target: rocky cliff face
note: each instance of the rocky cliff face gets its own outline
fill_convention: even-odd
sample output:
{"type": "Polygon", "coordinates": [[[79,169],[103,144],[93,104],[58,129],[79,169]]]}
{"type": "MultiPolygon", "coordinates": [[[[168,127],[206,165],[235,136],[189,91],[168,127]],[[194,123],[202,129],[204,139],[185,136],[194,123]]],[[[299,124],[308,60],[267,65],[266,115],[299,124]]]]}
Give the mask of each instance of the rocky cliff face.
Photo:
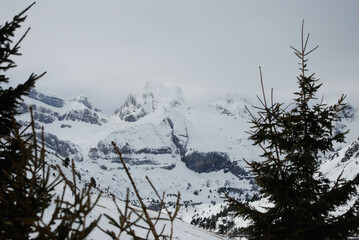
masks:
{"type": "MultiPolygon", "coordinates": [[[[109,132],[91,143],[89,147],[85,147],[88,151],[80,154],[96,161],[105,160],[112,162],[118,162],[118,158],[113,150],[112,141],[116,142],[121,151],[128,160],[133,159],[148,158],[145,162],[162,167],[170,165],[175,166],[176,162],[168,161],[164,164],[157,164],[156,158],[161,155],[181,160],[189,170],[199,173],[206,173],[220,171],[229,172],[239,178],[248,176],[242,158],[256,156],[251,153],[250,145],[241,129],[247,130],[249,126],[247,122],[249,118],[245,105],[250,105],[247,99],[237,94],[229,94],[215,103],[200,107],[186,104],[181,88],[175,87],[168,88],[161,84],[148,83],[141,91],[129,95],[126,101],[116,112],[112,118],[101,113],[101,111],[94,107],[85,96],[81,96],[65,100],[58,97],[50,96],[35,91],[31,92],[27,101],[19,108],[20,112],[27,114],[29,106],[33,105],[34,117],[35,121],[48,125],[56,125],[70,133],[73,124],[77,122],[99,126],[95,132],[109,132]],[[130,124],[121,124],[114,128],[111,122],[115,117],[130,124]],[[114,130],[107,131],[108,127],[114,130]]],[[[350,125],[357,120],[353,106],[349,105],[341,114],[342,120],[337,123],[335,131],[343,131],[350,125]]],[[[55,133],[50,137],[54,143],[51,148],[59,152],[61,156],[66,156],[65,151],[69,151],[67,155],[76,154],[69,144],[62,143],[59,139],[53,138],[60,134],[55,133]]]]}
{"type": "MultiPolygon", "coordinates": [[[[187,145],[189,138],[188,134],[188,130],[186,126],[183,127],[185,128],[181,128],[177,123],[175,124],[173,120],[170,117],[166,117],[162,122],[163,125],[168,125],[170,129],[170,134],[171,140],[178,150],[178,152],[181,156],[182,157],[186,154],[187,150],[187,145]]],[[[184,123],[182,122],[182,124],[186,124],[184,123]]]]}
{"type": "MultiPolygon", "coordinates": [[[[78,145],[74,144],[69,141],[64,141],[59,139],[54,135],[50,133],[44,133],[44,136],[45,146],[48,150],[50,149],[52,150],[56,153],[63,158],[67,158],[73,159],[79,162],[83,161],[83,157],[79,150],[80,149],[78,145]]],[[[41,139],[41,133],[38,133],[38,138],[41,139]]]]}
{"type": "Polygon", "coordinates": [[[199,173],[217,171],[221,170],[226,168],[226,167],[230,162],[228,155],[224,153],[218,152],[201,153],[199,152],[193,152],[185,156],[181,159],[186,165],[189,169],[199,173]]]}
{"type": "Polygon", "coordinates": [[[58,116],[57,120],[60,121],[67,120],[74,121],[78,121],[87,123],[100,125],[102,124],[100,119],[96,112],[94,112],[89,109],[84,109],[80,110],[71,110],[60,116],[58,116]]]}
{"type": "Polygon", "coordinates": [[[60,98],[52,96],[48,96],[38,92],[36,90],[32,90],[29,94],[29,97],[33,99],[37,100],[50,106],[52,106],[58,108],[62,108],[64,105],[64,100],[60,98]]]}
{"type": "MultiPolygon", "coordinates": [[[[220,189],[232,192],[237,197],[244,200],[252,195],[256,188],[244,161],[259,160],[259,149],[254,149],[245,132],[250,128],[248,121],[250,117],[244,105],[253,105],[248,100],[235,94],[228,95],[214,103],[198,105],[187,104],[180,89],[176,87],[168,88],[161,84],[148,84],[141,91],[129,95],[125,103],[111,116],[104,114],[93,106],[87,98],[83,96],[67,99],[49,96],[36,92],[25,98],[25,103],[18,109],[24,114],[18,118],[25,124],[30,121],[28,106],[33,106],[36,128],[45,127],[45,143],[49,150],[55,152],[63,158],[68,157],[76,160],[83,177],[94,176],[98,185],[121,198],[125,198],[125,190],[129,183],[123,177],[123,171],[118,155],[114,150],[112,142],[117,145],[129,167],[137,184],[141,186],[146,184],[145,175],[151,179],[160,192],[166,192],[170,197],[168,201],[180,191],[185,205],[195,207],[204,204],[211,206],[216,202],[222,202],[220,189]]],[[[354,107],[350,107],[344,112],[340,113],[343,118],[337,125],[335,131],[343,131],[348,128],[352,128],[348,141],[352,141],[352,136],[359,137],[357,113],[354,107]]],[[[341,161],[336,161],[332,168],[341,168],[346,164],[356,164],[358,155],[358,143],[354,143],[340,156],[341,161]]],[[[142,187],[143,194],[148,197],[150,202],[153,195],[149,187],[142,187]]],[[[337,150],[342,146],[336,146],[337,150]]]]}
{"type": "MultiPolygon", "coordinates": [[[[249,126],[247,122],[249,118],[245,105],[250,105],[247,99],[237,94],[229,94],[215,103],[200,107],[186,104],[181,88],[175,87],[168,88],[161,84],[148,83],[141,91],[129,95],[124,104],[118,109],[113,117],[102,114],[100,110],[94,107],[85,96],[81,96],[65,100],[58,97],[45,95],[34,90],[29,94],[29,98],[19,109],[20,113],[28,114],[30,104],[33,108],[35,121],[47,125],[56,126],[70,133],[73,125],[77,122],[99,126],[94,132],[109,132],[102,137],[94,139],[87,151],[80,154],[96,161],[103,160],[118,161],[118,156],[113,152],[112,141],[116,142],[121,151],[127,159],[138,159],[146,156],[150,159],[155,159],[159,156],[171,156],[181,160],[189,170],[199,173],[205,173],[219,171],[229,172],[240,178],[249,175],[244,169],[245,165],[240,159],[247,156],[253,157],[249,143],[241,129],[247,130],[249,126]],[[130,124],[123,124],[117,120],[110,120],[117,118],[130,124]],[[118,121],[117,128],[110,122],[118,121]],[[114,130],[108,131],[109,127],[114,130]]],[[[335,131],[343,131],[357,120],[355,108],[350,105],[341,113],[342,120],[337,123],[335,131]]],[[[61,140],[53,138],[61,134],[53,132],[50,138],[55,142],[51,149],[61,152],[60,156],[65,156],[64,149],[69,150],[68,154],[78,154],[70,147],[60,147],[68,145],[62,143],[58,144],[61,140]]],[[[167,164],[176,164],[169,160],[167,164]]],[[[160,163],[158,167],[164,167],[160,163]]],[[[157,162],[151,160],[146,162],[157,162]]]]}
{"type": "Polygon", "coordinates": [[[28,113],[30,106],[33,106],[34,120],[45,124],[49,124],[55,121],[63,121],[67,120],[72,121],[78,121],[86,123],[101,125],[102,121],[98,114],[101,111],[96,108],[93,108],[91,104],[86,97],[82,96],[71,99],[67,101],[57,97],[48,96],[44,94],[40,93],[35,90],[32,90],[29,95],[30,101],[26,101],[19,107],[18,111],[21,113],[28,113]]]}
{"type": "Polygon", "coordinates": [[[161,84],[147,83],[143,90],[134,94],[130,94],[127,98],[125,102],[120,108],[115,111],[115,114],[119,116],[123,120],[130,122],[134,122],[143,117],[156,111],[165,108],[171,108],[179,106],[184,103],[184,99],[183,94],[181,89],[177,87],[170,88],[170,89],[161,84]]]}
{"type": "Polygon", "coordinates": [[[222,152],[209,152],[207,153],[193,152],[181,158],[181,159],[189,169],[199,173],[206,173],[215,172],[223,170],[225,173],[230,172],[234,175],[239,178],[244,178],[249,175],[247,171],[242,167],[238,166],[238,162],[232,162],[227,154],[222,152]]]}

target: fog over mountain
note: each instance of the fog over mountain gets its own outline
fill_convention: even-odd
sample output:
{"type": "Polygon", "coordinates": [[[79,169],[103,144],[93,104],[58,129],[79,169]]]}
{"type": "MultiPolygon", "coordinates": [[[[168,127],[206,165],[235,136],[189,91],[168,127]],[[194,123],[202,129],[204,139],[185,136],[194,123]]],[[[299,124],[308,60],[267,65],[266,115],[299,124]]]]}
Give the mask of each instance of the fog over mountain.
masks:
{"type": "MultiPolygon", "coordinates": [[[[308,47],[321,46],[311,55],[308,66],[324,84],[321,90],[326,98],[338,96],[343,93],[348,94],[349,102],[359,102],[357,91],[351,86],[358,86],[359,44],[359,29],[356,25],[359,20],[359,1],[351,0],[343,2],[334,0],[304,1],[285,1],[281,0],[267,1],[216,1],[210,0],[188,1],[164,1],[160,0],[148,1],[137,0],[129,1],[61,0],[63,1],[38,1],[28,14],[28,18],[22,29],[32,28],[21,47],[22,57],[16,59],[17,66],[16,71],[9,71],[10,80],[21,82],[32,72],[39,73],[47,70],[47,75],[37,83],[38,91],[54,94],[68,98],[82,94],[90,98],[107,114],[112,114],[129,94],[144,86],[146,82],[166,83],[181,86],[188,100],[201,102],[216,101],[218,97],[232,91],[253,97],[260,92],[258,65],[262,67],[265,84],[268,90],[274,86],[275,97],[285,101],[296,88],[296,77],[298,73],[297,59],[289,46],[299,47],[301,24],[305,19],[305,31],[311,34],[308,47]]],[[[26,0],[1,0],[0,21],[2,24],[21,11],[30,3],[26,0]]]]}

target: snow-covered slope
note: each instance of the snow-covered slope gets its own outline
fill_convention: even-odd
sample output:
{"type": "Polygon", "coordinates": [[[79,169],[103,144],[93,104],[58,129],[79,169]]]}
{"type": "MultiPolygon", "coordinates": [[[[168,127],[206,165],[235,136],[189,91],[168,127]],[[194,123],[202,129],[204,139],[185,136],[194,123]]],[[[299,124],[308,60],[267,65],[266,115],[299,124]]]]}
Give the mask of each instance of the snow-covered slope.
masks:
{"type": "Polygon", "coordinates": [[[333,181],[337,180],[340,175],[345,179],[352,180],[359,172],[359,139],[354,141],[350,142],[348,146],[330,156],[321,166],[320,171],[328,178],[333,181]]]}
{"type": "MultiPolygon", "coordinates": [[[[102,194],[97,203],[95,204],[93,209],[86,217],[87,226],[94,220],[100,218],[98,224],[86,239],[90,240],[107,239],[113,239],[103,231],[112,231],[117,234],[121,231],[111,223],[107,216],[111,217],[120,223],[120,215],[118,209],[124,213],[126,208],[126,202],[117,199],[115,203],[112,197],[106,194],[102,194]]],[[[147,210],[152,219],[159,219],[158,222],[154,220],[156,232],[159,233],[163,230],[162,235],[166,236],[170,236],[172,230],[172,238],[180,240],[197,239],[216,240],[225,239],[221,236],[198,228],[182,220],[180,215],[174,219],[172,226],[165,209],[159,214],[159,211],[147,210]]],[[[141,214],[143,213],[142,209],[130,204],[130,208],[126,210],[129,218],[125,220],[137,224],[130,228],[135,232],[136,236],[146,239],[148,224],[142,220],[138,221],[138,217],[134,212],[141,214]],[[133,212],[129,216],[129,211],[133,212]]],[[[47,154],[47,164],[51,165],[50,183],[60,174],[55,166],[60,166],[63,174],[73,183],[74,180],[71,167],[64,165],[61,159],[52,154],[47,154]]],[[[64,186],[64,182],[59,183],[61,184],[56,185],[53,199],[57,198],[56,194],[61,198],[64,191],[64,200],[70,203],[74,203],[74,195],[71,189],[64,186]]],[[[78,174],[74,174],[77,191],[82,191],[87,189],[90,181],[78,176],[78,174]]],[[[43,220],[45,223],[49,223],[56,206],[55,201],[52,201],[49,207],[46,209],[43,220]]],[[[100,192],[99,188],[91,188],[91,195],[90,193],[91,202],[94,203],[100,192]]],[[[133,237],[122,231],[120,239],[128,240],[133,239],[133,237]]],[[[150,239],[154,238],[150,233],[149,238],[150,239]]],[[[135,199],[131,195],[130,200],[135,199]]],[[[51,227],[55,228],[56,224],[51,227]]]]}
{"type": "MultiPolygon", "coordinates": [[[[150,206],[155,194],[146,183],[145,176],[149,177],[160,192],[166,192],[168,203],[175,201],[177,192],[181,191],[181,199],[184,204],[181,215],[187,221],[191,221],[191,216],[202,211],[219,211],[223,202],[221,190],[229,191],[241,199],[252,196],[255,187],[243,160],[258,160],[259,149],[254,148],[245,133],[250,127],[249,123],[250,117],[244,106],[254,105],[249,100],[236,94],[229,94],[213,103],[197,105],[186,102],[181,89],[177,87],[167,87],[161,84],[148,83],[141,91],[129,95],[126,101],[116,111],[114,115],[106,115],[99,110],[84,96],[68,99],[42,94],[35,91],[25,98],[25,103],[19,110],[24,113],[19,117],[19,121],[28,122],[30,118],[28,107],[33,104],[35,121],[45,127],[47,146],[62,157],[69,157],[78,161],[77,166],[84,180],[89,180],[93,175],[99,187],[104,191],[112,193],[123,199],[129,183],[119,162],[119,156],[114,152],[112,141],[120,149],[141,192],[146,198],[146,203],[150,206]]],[[[337,132],[348,128],[352,129],[347,141],[354,141],[359,135],[357,110],[351,106],[343,113],[343,119],[337,123],[337,132]]],[[[338,150],[346,145],[337,145],[338,150]]],[[[332,165],[328,165],[325,169],[330,169],[332,165]]]]}
{"type": "Polygon", "coordinates": [[[78,161],[77,166],[85,181],[94,176],[99,186],[104,190],[115,194],[123,199],[129,182],[127,178],[123,177],[123,170],[119,160],[119,156],[113,150],[112,142],[116,143],[123,155],[143,195],[148,196],[148,205],[154,197],[154,193],[145,182],[145,176],[149,177],[160,192],[166,192],[168,202],[174,201],[178,191],[182,194],[182,200],[187,207],[183,209],[182,216],[192,215],[196,208],[203,204],[207,206],[223,202],[221,189],[226,189],[244,199],[245,195],[250,193],[252,186],[243,158],[250,159],[255,155],[244,131],[248,128],[248,116],[245,111],[238,111],[233,109],[244,109],[244,101],[236,97],[231,98],[227,97],[213,104],[201,105],[192,105],[185,102],[181,88],[175,87],[166,87],[161,84],[147,84],[143,90],[131,95],[115,114],[111,116],[104,114],[93,106],[87,98],[83,96],[68,99],[32,92],[29,97],[25,97],[25,103],[20,109],[24,114],[19,117],[20,121],[28,122],[30,118],[27,108],[32,104],[34,111],[34,117],[38,124],[44,126],[47,146],[62,157],[73,158],[78,161]],[[125,117],[131,115],[135,116],[130,121],[125,117]]]}

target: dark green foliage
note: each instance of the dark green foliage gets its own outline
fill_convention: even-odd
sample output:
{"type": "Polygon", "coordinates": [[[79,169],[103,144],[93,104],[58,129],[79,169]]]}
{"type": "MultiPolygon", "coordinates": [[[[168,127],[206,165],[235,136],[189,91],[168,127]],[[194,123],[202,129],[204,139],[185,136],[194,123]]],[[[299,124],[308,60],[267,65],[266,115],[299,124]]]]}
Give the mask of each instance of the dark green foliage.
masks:
{"type": "Polygon", "coordinates": [[[39,76],[32,74],[30,76],[23,84],[19,84],[16,88],[9,87],[8,89],[4,88],[3,84],[9,82],[9,79],[5,76],[5,72],[11,69],[17,67],[12,57],[22,55],[18,52],[20,47],[19,45],[26,35],[30,29],[28,29],[22,37],[14,45],[12,40],[14,37],[15,32],[26,19],[27,16],[23,16],[26,12],[34,3],[19,14],[15,16],[11,22],[7,22],[3,25],[0,25],[0,95],[0,114],[1,118],[0,123],[0,135],[9,135],[12,124],[13,124],[11,116],[13,116],[17,113],[16,109],[19,105],[22,99],[21,97],[28,94],[33,87],[35,83],[44,73],[39,76]]]}
{"type": "MultiPolygon", "coordinates": [[[[89,215],[100,199],[101,194],[91,198],[91,192],[96,185],[95,179],[91,176],[90,185],[87,189],[78,190],[76,178],[81,179],[81,175],[76,172],[73,160],[71,165],[72,179],[68,179],[59,165],[51,165],[46,160],[56,157],[45,150],[44,130],[42,129],[41,145],[39,144],[38,135],[35,131],[35,124],[31,108],[31,124],[23,127],[22,132],[14,117],[23,95],[27,95],[36,82],[43,74],[39,76],[32,74],[26,82],[14,88],[5,89],[0,85],[0,194],[0,239],[74,239],[78,240],[85,239],[98,225],[101,215],[91,221],[88,220],[89,215]]],[[[150,216],[148,209],[144,204],[131,176],[117,147],[113,144],[116,152],[118,153],[127,174],[136,193],[137,198],[141,204],[141,210],[129,206],[129,189],[127,193],[127,199],[124,211],[119,208],[114,197],[114,202],[119,213],[119,221],[107,215],[109,222],[120,231],[116,234],[111,230],[100,229],[114,239],[118,239],[124,231],[135,239],[144,239],[137,236],[134,227],[147,230],[146,239],[153,237],[155,239],[173,239],[173,223],[178,213],[180,196],[178,193],[177,201],[174,205],[174,212],[169,211],[164,201],[164,195],[160,196],[148,178],[146,178],[158,197],[160,207],[157,217],[150,216]],[[171,227],[169,235],[163,233],[165,227],[157,229],[158,220],[167,220],[171,227]],[[132,220],[128,217],[132,214],[136,216],[136,220],[132,220]],[[166,212],[167,219],[163,217],[162,210],[166,212]],[[143,222],[139,225],[139,220],[143,222]]],[[[14,32],[26,18],[24,14],[33,4],[18,15],[14,17],[13,21],[0,27],[0,72],[2,73],[16,66],[14,62],[10,57],[18,55],[19,44],[23,39],[28,31],[23,36],[15,45],[11,46],[11,38],[14,37],[14,32]]],[[[0,74],[0,84],[8,83],[9,79],[3,74],[0,74]]],[[[70,158],[62,159],[62,165],[67,168],[70,163],[70,158]]]]}
{"type": "Polygon", "coordinates": [[[39,146],[33,118],[30,127],[32,128],[31,133],[26,134],[25,131],[20,133],[15,124],[10,136],[1,139],[1,145],[3,148],[10,147],[12,143],[18,150],[18,154],[14,155],[11,154],[7,156],[14,163],[8,172],[3,170],[1,178],[0,199],[0,216],[2,216],[0,223],[0,236],[5,236],[6,239],[29,239],[31,235],[35,239],[84,239],[96,226],[99,218],[86,223],[86,218],[98,201],[100,197],[93,199],[90,194],[92,190],[91,185],[86,192],[78,190],[76,182],[76,173],[74,163],[72,163],[72,181],[68,180],[62,171],[59,165],[50,165],[45,162],[49,156],[44,147],[44,138],[42,137],[42,145],[39,146]],[[73,195],[73,199],[66,199],[68,195],[73,195]],[[51,211],[49,207],[51,204],[55,204],[51,211]]]}
{"type": "MultiPolygon", "coordinates": [[[[27,209],[38,209],[39,207],[47,204],[51,196],[47,194],[43,194],[40,198],[36,195],[37,191],[42,192],[44,187],[40,184],[35,186],[38,180],[37,178],[38,172],[31,167],[34,163],[26,162],[31,151],[24,146],[29,143],[29,136],[23,135],[19,132],[13,117],[17,112],[16,108],[19,106],[22,96],[28,94],[31,89],[34,85],[36,80],[42,76],[37,76],[32,74],[24,84],[20,84],[15,88],[5,88],[4,84],[8,83],[9,79],[5,76],[5,72],[15,67],[15,63],[12,58],[19,55],[19,45],[26,35],[29,30],[29,28],[16,44],[12,44],[15,32],[26,19],[25,13],[33,4],[14,17],[12,21],[0,26],[0,173],[0,199],[2,220],[0,223],[0,234],[5,232],[14,237],[20,239],[19,234],[26,237],[30,230],[29,226],[26,222],[32,221],[31,217],[21,219],[21,216],[27,216],[27,209]],[[33,176],[29,178],[26,176],[26,172],[32,172],[33,176]],[[13,220],[17,220],[15,229],[13,220]],[[32,197],[26,199],[24,195],[32,197]],[[10,216],[17,216],[15,219],[10,216]],[[19,202],[23,202],[22,206],[19,202]]],[[[37,163],[37,170],[42,168],[41,163],[37,163]]]]}
{"type": "MultiPolygon", "coordinates": [[[[0,25],[0,136],[2,137],[9,136],[14,124],[12,117],[17,114],[17,108],[21,102],[22,96],[27,95],[34,86],[35,83],[44,73],[39,76],[32,74],[30,76],[23,84],[19,84],[16,88],[11,87],[7,88],[3,85],[9,82],[9,80],[4,73],[16,67],[16,65],[12,58],[21,55],[19,52],[19,45],[29,31],[29,28],[22,37],[14,45],[12,40],[14,37],[15,32],[26,19],[25,13],[33,4],[19,14],[15,16],[11,22],[7,22],[3,25],[0,25]]],[[[0,145],[0,171],[7,170],[11,167],[12,161],[5,157],[5,153],[10,154],[10,149],[4,148],[0,145]]],[[[13,151],[15,146],[12,146],[13,151]]]]}
{"type": "Polygon", "coordinates": [[[247,203],[241,203],[232,198],[228,199],[231,205],[237,208],[237,214],[251,220],[252,224],[247,229],[251,239],[345,239],[353,231],[358,231],[359,225],[358,209],[359,205],[359,200],[344,213],[337,215],[331,213],[341,206],[345,206],[352,197],[357,197],[356,187],[359,183],[359,174],[352,180],[347,181],[339,177],[336,181],[332,182],[324,176],[319,175],[320,155],[327,153],[332,150],[334,142],[344,142],[345,133],[334,133],[334,123],[340,119],[338,112],[345,108],[343,95],[336,105],[328,106],[321,101],[317,102],[316,94],[321,85],[313,74],[307,75],[307,55],[317,48],[307,51],[308,36],[304,39],[302,27],[302,45],[300,50],[293,48],[295,54],[300,60],[300,69],[301,73],[298,78],[299,91],[294,93],[295,97],[293,104],[285,107],[280,103],[274,103],[272,95],[270,103],[266,100],[262,83],[263,97],[260,101],[261,106],[255,108],[259,111],[256,116],[252,115],[250,137],[254,145],[259,146],[264,152],[261,156],[265,160],[258,162],[254,161],[249,164],[259,186],[262,197],[267,198],[274,206],[269,206],[264,213],[253,208],[247,203]]]}
{"type": "Polygon", "coordinates": [[[231,239],[233,239],[230,237],[246,237],[246,236],[241,228],[237,228],[235,225],[233,218],[236,212],[235,211],[236,209],[232,206],[228,206],[230,207],[225,206],[221,211],[215,214],[213,214],[207,217],[202,217],[201,218],[199,214],[197,214],[192,218],[191,223],[193,225],[209,230],[211,230],[217,233],[225,235],[231,239]]]}
{"type": "Polygon", "coordinates": [[[44,159],[44,152],[42,148],[40,152],[35,151],[36,157],[36,161],[33,151],[35,149],[32,143],[32,136],[25,135],[21,135],[15,126],[10,136],[1,139],[1,148],[8,148],[10,153],[16,150],[20,150],[18,154],[10,154],[1,152],[1,155],[6,157],[8,160],[13,162],[12,167],[7,171],[3,170],[1,176],[0,203],[0,214],[2,217],[0,224],[0,234],[9,238],[10,235],[13,239],[26,239],[33,230],[31,226],[37,220],[37,216],[41,214],[41,210],[47,208],[50,204],[52,194],[46,189],[53,186],[47,184],[46,179],[49,176],[39,176],[45,170],[44,159]]]}
{"type": "MultiPolygon", "coordinates": [[[[53,166],[46,163],[47,155],[44,145],[44,138],[42,134],[41,145],[39,144],[35,130],[35,125],[31,110],[31,124],[20,131],[14,117],[17,113],[16,109],[21,101],[21,97],[29,93],[39,76],[32,74],[26,82],[15,87],[6,89],[0,86],[0,214],[0,239],[43,239],[84,239],[96,226],[99,218],[86,223],[86,218],[97,202],[99,198],[91,199],[90,193],[91,187],[85,192],[77,190],[74,163],[72,167],[73,181],[68,180],[59,166],[53,166]],[[60,195],[56,195],[55,188],[61,187],[60,195]],[[66,197],[70,193],[74,198],[69,201],[66,197]],[[54,204],[53,208],[49,208],[51,204],[54,204]]],[[[14,17],[13,21],[0,27],[0,84],[6,84],[9,80],[3,73],[16,66],[11,57],[18,55],[19,44],[25,36],[28,30],[15,45],[11,47],[12,39],[15,31],[26,18],[25,13],[33,4],[18,15],[14,17]]]]}

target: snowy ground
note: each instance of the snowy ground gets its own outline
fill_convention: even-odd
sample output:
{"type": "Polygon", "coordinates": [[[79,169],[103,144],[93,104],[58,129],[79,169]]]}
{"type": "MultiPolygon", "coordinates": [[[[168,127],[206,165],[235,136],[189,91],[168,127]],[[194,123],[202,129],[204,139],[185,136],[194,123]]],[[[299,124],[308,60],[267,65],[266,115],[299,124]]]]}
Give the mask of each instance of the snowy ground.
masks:
{"type": "MultiPolygon", "coordinates": [[[[90,222],[102,215],[101,219],[98,225],[105,230],[113,230],[116,234],[120,232],[113,225],[109,224],[109,220],[104,215],[106,214],[115,219],[119,219],[119,214],[116,206],[112,198],[107,196],[104,194],[100,199],[93,210],[88,216],[87,222],[90,222]]],[[[225,239],[225,238],[216,234],[198,228],[185,222],[179,218],[176,218],[173,223],[173,239],[183,240],[194,239],[203,239],[212,240],[225,239]]],[[[171,225],[169,220],[165,211],[162,211],[161,218],[156,225],[156,229],[159,233],[164,228],[164,235],[170,236],[171,230],[171,225]]],[[[87,239],[91,239],[95,240],[102,239],[112,239],[99,228],[95,228],[87,239]]],[[[147,230],[140,227],[134,227],[137,236],[144,238],[146,238],[147,230]]],[[[45,219],[49,219],[55,207],[54,202],[46,211],[45,219]]],[[[68,190],[65,193],[65,199],[72,203],[73,200],[72,191],[68,190]]],[[[61,167],[64,173],[70,180],[72,175],[70,168],[61,167]]],[[[48,162],[54,165],[57,164],[61,165],[61,160],[53,157],[48,162]]],[[[86,183],[82,180],[76,179],[78,189],[82,189],[86,183]]],[[[118,199],[116,202],[120,209],[124,211],[126,204],[118,199]]],[[[149,210],[150,218],[156,218],[160,214],[156,211],[149,210]]],[[[120,239],[126,240],[133,239],[133,238],[125,233],[122,233],[120,239]]],[[[61,194],[63,190],[63,184],[61,184],[56,187],[57,194],[61,194]]],[[[92,194],[93,203],[96,198],[97,198],[99,191],[95,189],[92,194]]],[[[143,221],[139,221],[138,225],[147,227],[147,224],[143,221]]],[[[141,209],[134,206],[130,206],[133,208],[139,213],[141,213],[141,209]]],[[[131,220],[133,221],[136,219],[136,215],[132,214],[131,220]]],[[[150,234],[149,240],[153,238],[150,234]]],[[[56,170],[53,170],[57,176],[56,170]]]]}

